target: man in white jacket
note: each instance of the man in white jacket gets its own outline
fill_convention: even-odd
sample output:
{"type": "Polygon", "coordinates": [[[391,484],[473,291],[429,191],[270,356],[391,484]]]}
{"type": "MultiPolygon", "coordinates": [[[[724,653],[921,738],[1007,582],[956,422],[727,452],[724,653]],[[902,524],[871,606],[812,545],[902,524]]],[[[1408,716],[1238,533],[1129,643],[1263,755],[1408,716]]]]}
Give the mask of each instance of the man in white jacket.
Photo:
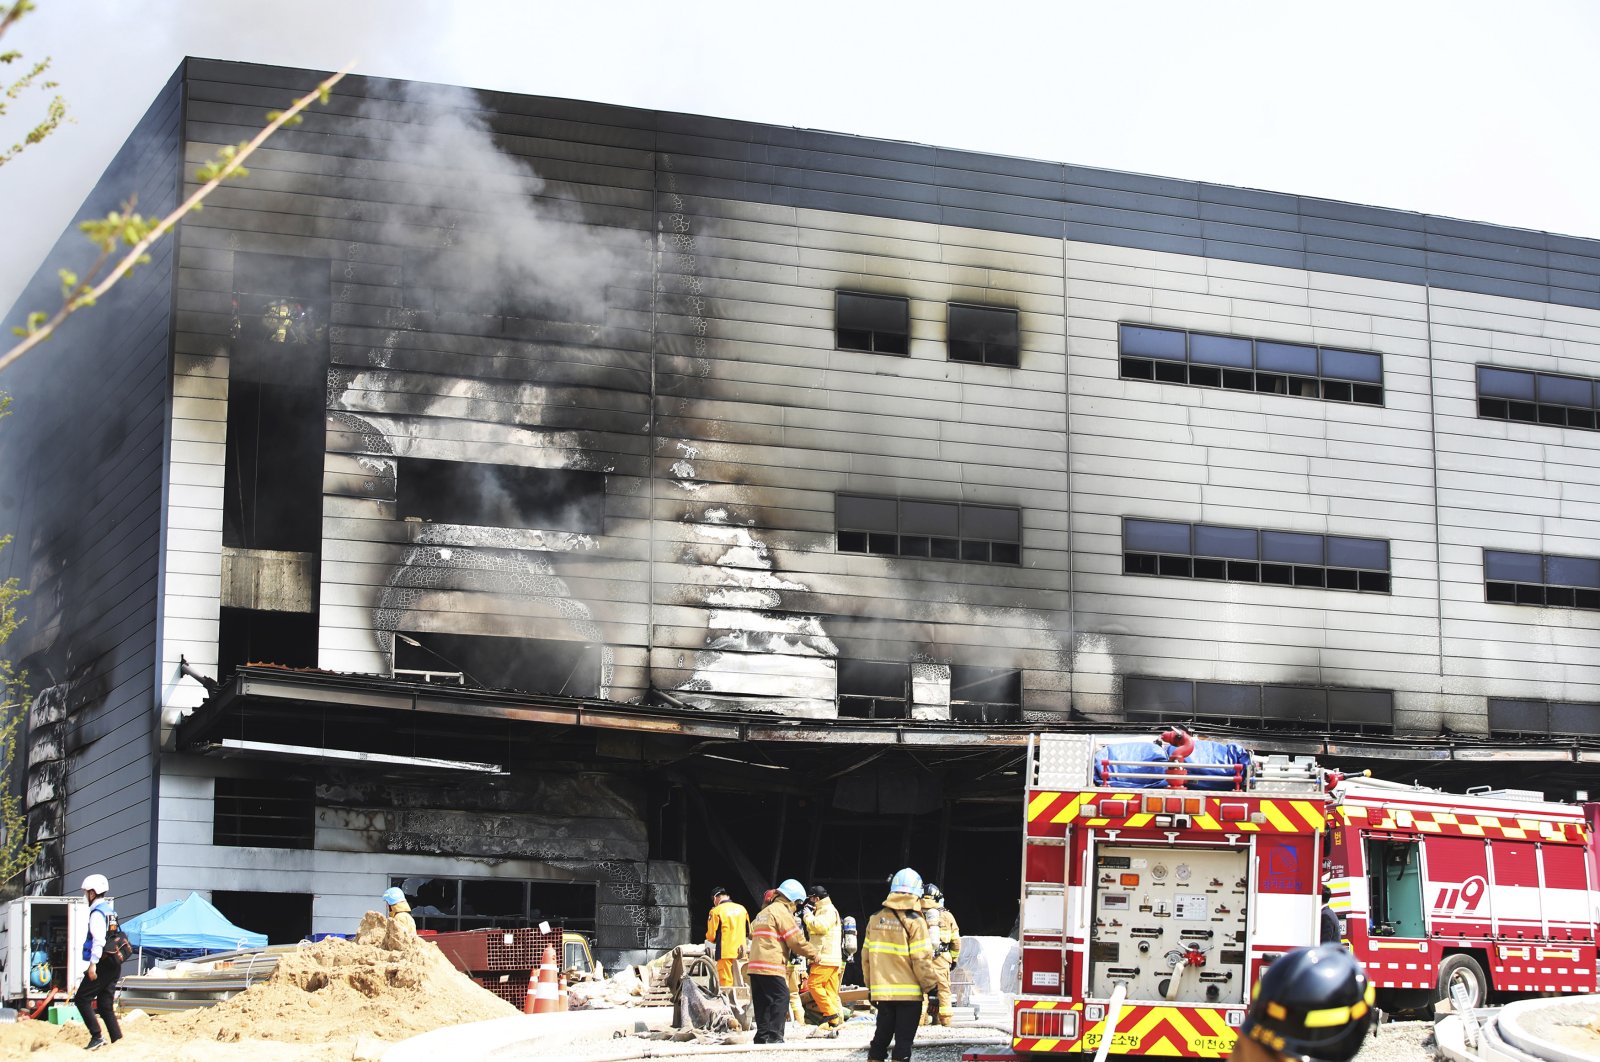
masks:
{"type": "Polygon", "coordinates": [[[115,989],[121,974],[121,961],[105,947],[109,930],[116,917],[108,881],[104,875],[96,873],[85,877],[82,887],[89,905],[88,927],[82,955],[88,965],[85,978],[73,997],[73,1001],[91,1038],[85,1049],[94,1050],[104,1047],[107,1041],[101,1036],[100,1021],[104,1021],[111,1043],[121,1040],[122,1035],[115,1011],[115,989]]]}

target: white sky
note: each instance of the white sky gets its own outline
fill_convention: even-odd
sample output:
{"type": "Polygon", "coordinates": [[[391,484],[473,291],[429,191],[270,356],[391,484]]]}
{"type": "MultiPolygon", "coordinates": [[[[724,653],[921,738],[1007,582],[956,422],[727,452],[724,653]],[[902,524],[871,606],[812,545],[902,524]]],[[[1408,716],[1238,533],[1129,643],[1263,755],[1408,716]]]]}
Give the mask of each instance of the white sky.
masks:
{"type": "MultiPolygon", "coordinates": [[[[77,122],[0,169],[6,252],[0,264],[0,308],[9,307],[114,153],[185,54],[332,70],[353,59],[362,73],[794,125],[1339,199],[1600,238],[1600,138],[1594,134],[1600,6],[1580,0],[1332,0],[1316,4],[1291,0],[967,2],[597,0],[576,4],[499,0],[43,0],[3,41],[30,59],[50,55],[77,122]]],[[[20,138],[36,112],[14,104],[0,131],[6,144],[20,138]]]]}

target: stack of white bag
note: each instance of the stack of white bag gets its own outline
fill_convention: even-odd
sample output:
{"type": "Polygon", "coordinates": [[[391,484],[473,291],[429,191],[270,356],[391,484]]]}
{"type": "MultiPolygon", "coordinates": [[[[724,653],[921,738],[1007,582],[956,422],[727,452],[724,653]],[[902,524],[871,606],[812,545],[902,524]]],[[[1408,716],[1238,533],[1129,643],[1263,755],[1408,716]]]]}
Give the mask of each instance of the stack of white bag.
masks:
{"type": "Polygon", "coordinates": [[[1017,939],[1006,937],[964,935],[961,940],[961,953],[959,962],[952,974],[952,993],[955,1006],[973,1006],[975,1020],[999,1022],[1009,1027],[1014,999],[1018,989],[1020,973],[1020,948],[1017,939]]]}

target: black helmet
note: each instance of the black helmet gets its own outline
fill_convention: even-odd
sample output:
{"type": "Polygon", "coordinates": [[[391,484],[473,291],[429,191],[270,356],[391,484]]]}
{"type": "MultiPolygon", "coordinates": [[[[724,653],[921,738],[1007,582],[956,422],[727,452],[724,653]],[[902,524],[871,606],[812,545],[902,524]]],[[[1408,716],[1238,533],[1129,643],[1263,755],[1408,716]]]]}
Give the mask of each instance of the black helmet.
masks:
{"type": "Polygon", "coordinates": [[[727,889],[722,886],[717,886],[712,891],[712,900],[714,904],[720,898],[727,897],[730,895],[727,889]]]}
{"type": "Polygon", "coordinates": [[[814,898],[828,898],[828,891],[822,886],[818,885],[811,885],[807,891],[807,896],[814,898]]]}
{"type": "Polygon", "coordinates": [[[1240,1033],[1288,1056],[1312,1062],[1346,1062],[1356,1054],[1373,1019],[1374,987],[1358,962],[1342,945],[1331,944],[1293,949],[1269,965],[1252,992],[1252,1002],[1240,1033]]]}
{"type": "Polygon", "coordinates": [[[932,883],[926,883],[923,892],[924,897],[933,901],[937,904],[942,904],[944,899],[944,895],[937,885],[932,883]]]}

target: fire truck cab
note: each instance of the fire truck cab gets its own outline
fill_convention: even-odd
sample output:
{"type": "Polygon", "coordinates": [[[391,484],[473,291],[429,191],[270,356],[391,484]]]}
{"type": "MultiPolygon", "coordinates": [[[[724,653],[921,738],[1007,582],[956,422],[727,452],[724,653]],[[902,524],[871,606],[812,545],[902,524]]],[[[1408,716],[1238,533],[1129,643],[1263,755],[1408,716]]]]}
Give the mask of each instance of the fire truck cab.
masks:
{"type": "Polygon", "coordinates": [[[1118,735],[1041,734],[1027,753],[1020,935],[1022,960],[1011,1044],[1016,1052],[1059,1053],[1095,1051],[1109,1038],[1113,1053],[1218,1058],[1230,1053],[1260,969],[1290,948],[1316,943],[1326,807],[1324,774],[1309,758],[1272,757],[1261,761],[1237,746],[1198,742],[1178,730],[1149,742],[1118,735]],[[1217,745],[1221,754],[1196,767],[1206,745],[1217,745]]]}
{"type": "Polygon", "coordinates": [[[1508,993],[1596,992],[1595,887],[1590,828],[1583,807],[1547,801],[1537,791],[1476,789],[1463,796],[1394,782],[1352,778],[1335,785],[1326,846],[1333,909],[1343,917],[1345,938],[1379,990],[1380,1006],[1393,1010],[1417,1009],[1449,996],[1452,984],[1463,985],[1474,1005],[1483,1005],[1491,990],[1508,993]]]}

